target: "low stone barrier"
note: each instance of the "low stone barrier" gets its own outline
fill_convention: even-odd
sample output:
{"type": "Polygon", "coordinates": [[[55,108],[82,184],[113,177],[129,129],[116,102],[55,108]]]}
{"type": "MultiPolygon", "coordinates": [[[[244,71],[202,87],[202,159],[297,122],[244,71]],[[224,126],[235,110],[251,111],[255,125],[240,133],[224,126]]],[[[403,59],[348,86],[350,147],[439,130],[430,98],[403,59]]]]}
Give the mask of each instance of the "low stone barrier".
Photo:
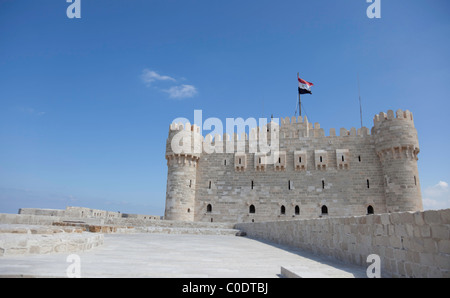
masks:
{"type": "Polygon", "coordinates": [[[96,234],[84,232],[79,228],[69,227],[60,228],[48,226],[5,225],[0,225],[0,256],[16,255],[21,254],[41,254],[67,252],[76,252],[88,250],[103,244],[104,237],[103,234],[96,234]]]}
{"type": "Polygon", "coordinates": [[[391,277],[450,277],[450,209],[432,210],[421,212],[407,212],[380,214],[352,217],[338,217],[272,222],[240,223],[234,227],[245,232],[249,237],[286,245],[320,254],[334,257],[345,262],[367,267],[367,257],[371,254],[377,254],[380,258],[382,276],[391,277]]]}

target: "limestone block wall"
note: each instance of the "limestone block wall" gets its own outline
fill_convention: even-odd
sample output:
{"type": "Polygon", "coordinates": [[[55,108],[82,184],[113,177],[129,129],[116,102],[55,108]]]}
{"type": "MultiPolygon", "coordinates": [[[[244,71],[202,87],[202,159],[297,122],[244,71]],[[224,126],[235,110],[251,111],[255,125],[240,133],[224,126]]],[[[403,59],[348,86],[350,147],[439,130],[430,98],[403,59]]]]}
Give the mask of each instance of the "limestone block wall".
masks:
{"type": "Polygon", "coordinates": [[[381,261],[381,275],[387,277],[450,277],[450,209],[424,211],[391,213],[349,217],[337,217],[284,221],[245,223],[236,224],[235,228],[245,231],[249,237],[291,246],[320,254],[334,257],[345,262],[368,267],[367,256],[371,254],[379,254],[381,261]]]}
{"type": "Polygon", "coordinates": [[[33,254],[64,253],[83,251],[88,250],[103,244],[104,238],[104,234],[96,234],[83,232],[82,228],[72,227],[39,226],[16,224],[0,224],[0,257],[12,255],[33,254]]]}

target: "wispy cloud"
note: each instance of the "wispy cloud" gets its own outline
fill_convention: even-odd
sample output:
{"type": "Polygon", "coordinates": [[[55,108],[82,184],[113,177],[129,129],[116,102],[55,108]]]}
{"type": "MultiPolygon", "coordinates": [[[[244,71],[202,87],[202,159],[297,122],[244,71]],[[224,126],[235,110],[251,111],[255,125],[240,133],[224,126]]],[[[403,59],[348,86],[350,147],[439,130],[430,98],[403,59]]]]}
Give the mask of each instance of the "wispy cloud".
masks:
{"type": "MultiPolygon", "coordinates": [[[[147,68],[142,71],[141,79],[147,87],[151,86],[156,89],[166,93],[170,96],[168,97],[174,99],[179,99],[190,98],[198,94],[197,88],[192,85],[184,84],[173,86],[163,89],[160,84],[158,86],[158,82],[163,82],[163,81],[176,83],[178,80],[174,78],[170,76],[160,74],[153,70],[147,68]]],[[[179,80],[184,81],[188,80],[185,77],[181,77],[179,80]]]]}
{"type": "Polygon", "coordinates": [[[144,69],[142,72],[141,77],[142,81],[148,86],[150,86],[153,82],[158,81],[171,81],[175,82],[176,80],[173,78],[169,76],[165,75],[161,75],[154,71],[149,69],[144,69]]]}
{"type": "Polygon", "coordinates": [[[444,181],[439,181],[437,184],[427,188],[423,192],[424,196],[423,201],[423,206],[425,210],[434,209],[441,209],[450,208],[450,191],[448,183],[444,181]]]}
{"type": "Polygon", "coordinates": [[[195,86],[182,84],[183,85],[176,86],[170,87],[172,88],[161,90],[169,94],[169,97],[172,98],[176,99],[189,98],[195,96],[198,92],[195,86]]]}

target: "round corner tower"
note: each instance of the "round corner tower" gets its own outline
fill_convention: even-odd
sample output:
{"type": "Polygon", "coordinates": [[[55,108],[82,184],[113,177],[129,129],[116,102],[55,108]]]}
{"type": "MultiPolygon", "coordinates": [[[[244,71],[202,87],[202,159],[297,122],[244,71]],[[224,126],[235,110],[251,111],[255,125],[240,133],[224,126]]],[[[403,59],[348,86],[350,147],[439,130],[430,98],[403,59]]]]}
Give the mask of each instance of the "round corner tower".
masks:
{"type": "Polygon", "coordinates": [[[164,218],[168,220],[194,221],[195,209],[195,195],[197,170],[198,162],[200,158],[202,150],[202,137],[200,133],[200,128],[195,125],[191,125],[188,123],[184,126],[180,123],[170,125],[169,135],[166,144],[166,156],[168,169],[167,180],[165,214],[164,218]]]}
{"type": "Polygon", "coordinates": [[[418,171],[417,160],[417,156],[420,150],[418,141],[417,132],[414,126],[413,117],[412,113],[407,110],[403,111],[399,109],[396,114],[390,109],[387,114],[382,112],[374,117],[374,122],[373,133],[375,140],[375,146],[376,152],[380,159],[384,177],[384,182],[387,212],[418,211],[423,210],[418,171]]]}

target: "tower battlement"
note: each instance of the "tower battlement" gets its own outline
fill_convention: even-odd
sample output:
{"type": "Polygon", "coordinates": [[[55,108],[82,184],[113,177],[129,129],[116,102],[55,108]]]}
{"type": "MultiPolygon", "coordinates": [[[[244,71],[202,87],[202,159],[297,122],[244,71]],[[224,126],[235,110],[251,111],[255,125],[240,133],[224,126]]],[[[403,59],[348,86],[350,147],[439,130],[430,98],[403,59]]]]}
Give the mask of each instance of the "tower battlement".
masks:
{"type": "Polygon", "coordinates": [[[413,114],[408,110],[402,111],[404,110],[398,109],[394,116],[394,111],[392,110],[388,110],[387,114],[383,112],[379,112],[381,113],[375,115],[373,119],[374,123],[375,127],[384,121],[394,120],[393,119],[412,121],[410,122],[414,125],[413,118],[413,114]]]}

